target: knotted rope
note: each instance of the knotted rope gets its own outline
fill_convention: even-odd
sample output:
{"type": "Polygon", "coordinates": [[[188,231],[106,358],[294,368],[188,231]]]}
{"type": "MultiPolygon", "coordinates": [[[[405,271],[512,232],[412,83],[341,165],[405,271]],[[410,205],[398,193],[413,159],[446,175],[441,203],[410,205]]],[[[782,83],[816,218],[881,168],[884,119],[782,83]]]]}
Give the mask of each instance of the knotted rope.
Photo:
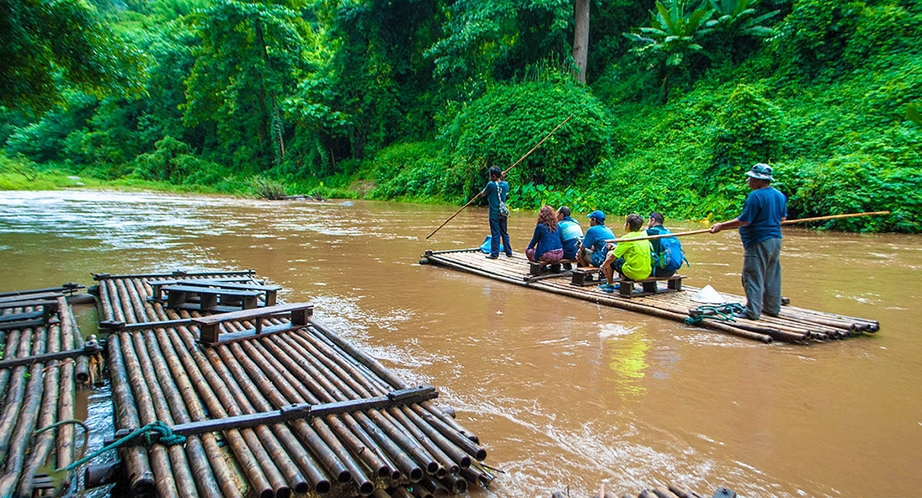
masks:
{"type": "Polygon", "coordinates": [[[701,322],[706,318],[709,318],[720,321],[728,321],[735,322],[734,314],[745,312],[745,308],[739,303],[728,303],[719,305],[706,305],[698,306],[695,310],[701,312],[694,316],[686,317],[684,321],[687,325],[694,325],[701,322]]]}

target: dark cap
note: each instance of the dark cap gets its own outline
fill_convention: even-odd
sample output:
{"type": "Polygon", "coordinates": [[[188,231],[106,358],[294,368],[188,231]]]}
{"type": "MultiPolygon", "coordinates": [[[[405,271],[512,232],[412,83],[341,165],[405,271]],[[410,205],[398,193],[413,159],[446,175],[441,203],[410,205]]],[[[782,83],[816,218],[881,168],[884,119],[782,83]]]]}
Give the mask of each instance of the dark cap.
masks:
{"type": "Polygon", "coordinates": [[[649,218],[654,220],[656,223],[661,224],[664,222],[664,217],[661,213],[657,212],[651,212],[649,216],[649,218]]]}
{"type": "Polygon", "coordinates": [[[491,166],[488,171],[491,176],[495,176],[500,177],[502,176],[502,170],[497,166],[491,166]]]}

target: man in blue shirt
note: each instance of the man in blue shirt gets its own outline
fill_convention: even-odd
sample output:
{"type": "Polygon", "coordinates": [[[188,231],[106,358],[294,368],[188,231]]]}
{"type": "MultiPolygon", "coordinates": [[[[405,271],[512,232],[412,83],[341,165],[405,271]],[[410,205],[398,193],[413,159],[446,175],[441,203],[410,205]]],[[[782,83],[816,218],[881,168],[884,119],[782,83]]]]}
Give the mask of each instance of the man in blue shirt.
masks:
{"type": "Polygon", "coordinates": [[[611,230],[604,225],[605,221],[605,215],[602,211],[596,210],[589,214],[590,226],[582,240],[581,247],[577,254],[577,258],[580,266],[591,266],[600,267],[604,261],[608,250],[608,245],[607,241],[615,238],[611,230]]]}
{"type": "Polygon", "coordinates": [[[557,211],[557,216],[559,232],[564,252],[563,259],[575,260],[578,251],[579,243],[583,236],[582,228],[577,221],[571,218],[571,211],[569,207],[565,206],[560,206],[557,211]]]}
{"type": "Polygon", "coordinates": [[[772,167],[758,162],[747,172],[749,188],[752,190],[745,201],[742,213],[735,219],[713,225],[710,229],[711,234],[726,229],[738,228],[744,248],[744,262],[742,272],[742,282],[747,298],[746,309],[742,317],[758,321],[762,313],[774,317],[780,315],[781,303],[781,278],[780,255],[782,237],[780,223],[787,217],[785,196],[771,186],[772,179],[772,167]]]}
{"type": "Polygon", "coordinates": [[[492,166],[489,168],[490,180],[480,194],[485,197],[488,203],[489,211],[489,220],[491,235],[491,251],[487,258],[494,259],[498,258],[500,242],[507,257],[512,257],[512,252],[507,227],[507,217],[500,213],[500,201],[505,202],[509,191],[509,186],[507,182],[502,179],[502,170],[497,166],[492,166]]]}

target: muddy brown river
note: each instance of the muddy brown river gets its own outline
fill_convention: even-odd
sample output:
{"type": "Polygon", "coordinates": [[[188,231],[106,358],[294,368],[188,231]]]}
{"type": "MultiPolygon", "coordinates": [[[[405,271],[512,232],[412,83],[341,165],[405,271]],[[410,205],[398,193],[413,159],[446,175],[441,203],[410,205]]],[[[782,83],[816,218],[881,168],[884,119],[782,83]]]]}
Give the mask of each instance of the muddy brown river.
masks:
{"type": "MultiPolygon", "coordinates": [[[[49,287],[72,281],[91,286],[91,273],[145,273],[175,270],[251,269],[270,282],[283,286],[282,300],[314,302],[316,319],[360,346],[411,383],[430,383],[440,390],[440,403],[454,406],[460,423],[479,435],[488,453],[486,463],[502,471],[487,490],[471,490],[472,497],[546,497],[558,489],[579,498],[596,495],[603,482],[609,491],[638,493],[643,487],[675,483],[709,496],[721,485],[747,496],[922,496],[922,236],[826,233],[786,227],[782,251],[783,293],[797,306],[880,320],[878,335],[807,346],[765,345],[650,317],[418,263],[423,251],[477,247],[488,233],[485,210],[468,208],[428,241],[424,238],[458,207],[365,202],[273,202],[232,198],[72,190],[56,192],[0,192],[0,291],[49,287]]],[[[684,237],[689,285],[739,294],[742,250],[736,231],[684,237]]],[[[514,213],[509,223],[513,249],[521,253],[531,236],[536,214],[514,213]]],[[[675,231],[707,227],[695,222],[670,223],[675,231]]],[[[609,223],[619,235],[621,221],[609,223]]]]}

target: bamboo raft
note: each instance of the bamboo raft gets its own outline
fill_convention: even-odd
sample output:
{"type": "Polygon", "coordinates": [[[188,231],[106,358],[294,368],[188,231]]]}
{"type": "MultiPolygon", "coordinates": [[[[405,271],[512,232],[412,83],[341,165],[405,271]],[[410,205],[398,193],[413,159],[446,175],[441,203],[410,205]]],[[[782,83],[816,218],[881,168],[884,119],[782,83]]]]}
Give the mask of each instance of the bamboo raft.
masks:
{"type": "MultiPolygon", "coordinates": [[[[118,448],[130,492],[136,495],[228,497],[349,496],[398,497],[429,496],[433,493],[464,493],[470,485],[487,486],[494,478],[482,461],[487,455],[476,438],[431,400],[403,402],[399,392],[413,390],[373,359],[316,322],[291,327],[284,318],[265,318],[261,333],[237,341],[202,344],[193,319],[210,313],[184,308],[170,308],[164,300],[152,297],[152,283],[176,278],[175,274],[147,275],[96,275],[101,324],[109,330],[106,340],[118,434],[160,421],[180,433],[184,427],[188,436],[184,445],[129,445],[118,448]]],[[[252,279],[251,272],[182,273],[183,279],[252,279]]],[[[227,336],[252,329],[256,325],[245,320],[221,323],[227,336]]]]}
{"type": "Polygon", "coordinates": [[[75,410],[75,392],[78,385],[87,383],[96,371],[92,366],[98,360],[100,348],[95,344],[85,345],[67,299],[80,286],[67,284],[58,288],[0,293],[0,342],[3,346],[3,356],[0,362],[0,472],[0,496],[31,496],[34,491],[54,487],[51,479],[43,467],[65,467],[75,460],[75,427],[65,421],[73,419],[75,410]],[[60,422],[58,429],[34,433],[41,428],[47,428],[60,422]]]}
{"type": "MultiPolygon", "coordinates": [[[[700,289],[683,285],[683,291],[657,294],[629,298],[603,292],[597,286],[583,287],[572,285],[569,271],[550,276],[542,275],[539,279],[529,278],[529,265],[527,259],[517,254],[510,258],[487,259],[478,248],[460,250],[440,251],[427,251],[420,262],[466,272],[516,285],[523,286],[604,305],[685,323],[690,311],[698,307],[700,303],[692,302],[691,297],[700,289]]],[[[798,344],[804,344],[855,337],[877,332],[880,328],[877,321],[840,315],[784,305],[779,317],[762,316],[758,321],[743,320],[725,321],[706,319],[693,325],[769,344],[776,340],[798,344]]],[[[745,297],[722,293],[727,300],[745,303],[745,297]]]]}
{"type": "MultiPolygon", "coordinates": [[[[702,498],[709,495],[702,495],[687,489],[680,485],[669,484],[665,486],[657,486],[645,488],[635,495],[634,493],[620,493],[616,494],[606,490],[604,484],[598,493],[598,498],[630,498],[634,496],[638,498],[702,498]]],[[[737,498],[737,493],[725,487],[718,487],[710,498],[737,498]]],[[[551,498],[567,498],[570,494],[556,491],[551,494],[551,498]]]]}

